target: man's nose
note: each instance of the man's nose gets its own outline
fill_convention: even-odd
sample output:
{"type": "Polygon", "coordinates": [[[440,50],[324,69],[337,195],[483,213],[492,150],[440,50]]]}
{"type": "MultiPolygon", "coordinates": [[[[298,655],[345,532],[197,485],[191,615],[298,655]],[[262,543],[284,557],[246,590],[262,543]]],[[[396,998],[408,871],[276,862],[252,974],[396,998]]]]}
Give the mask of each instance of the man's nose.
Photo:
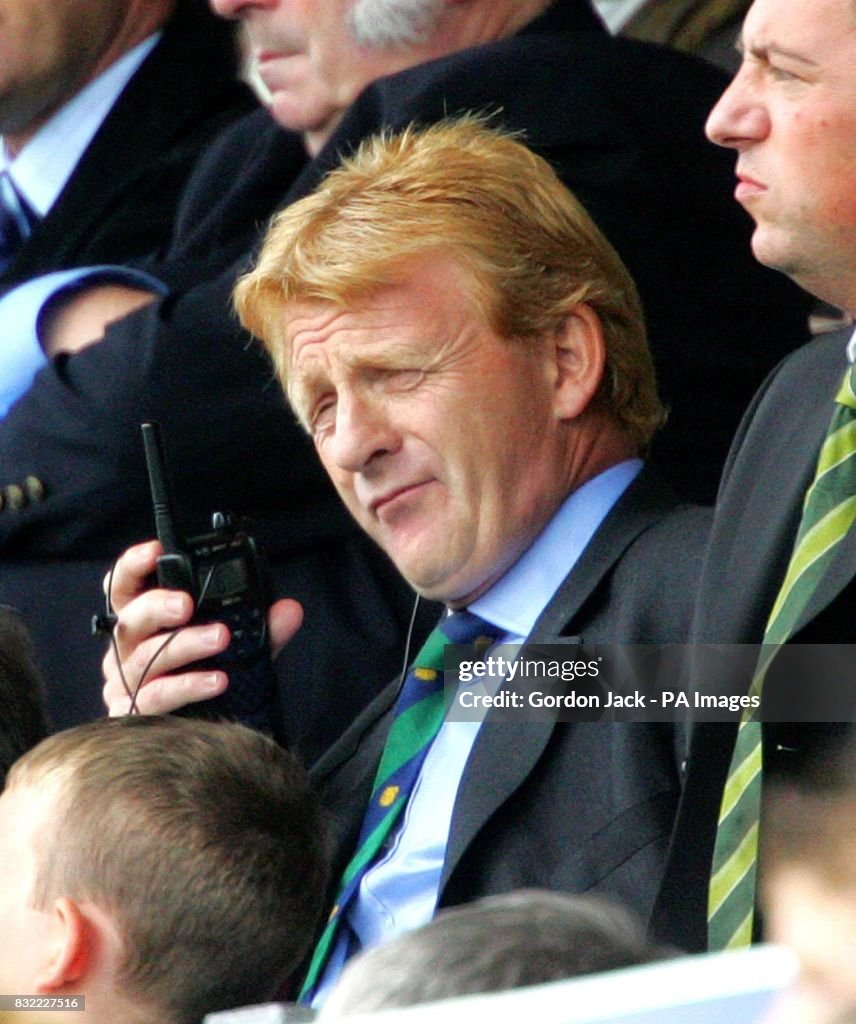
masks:
{"type": "Polygon", "coordinates": [[[769,132],[770,122],[766,107],[749,78],[749,74],[744,64],[709,115],[705,129],[707,137],[716,144],[738,150],[764,138],[769,132]]]}
{"type": "Polygon", "coordinates": [[[211,8],[215,14],[227,19],[239,19],[243,17],[251,10],[257,8],[271,8],[276,6],[281,0],[209,0],[211,8]]]}
{"type": "Polygon", "coordinates": [[[337,401],[335,427],[329,454],[339,468],[352,472],[362,472],[381,455],[395,451],[400,443],[400,438],[388,414],[379,402],[352,394],[340,394],[337,401]]]}

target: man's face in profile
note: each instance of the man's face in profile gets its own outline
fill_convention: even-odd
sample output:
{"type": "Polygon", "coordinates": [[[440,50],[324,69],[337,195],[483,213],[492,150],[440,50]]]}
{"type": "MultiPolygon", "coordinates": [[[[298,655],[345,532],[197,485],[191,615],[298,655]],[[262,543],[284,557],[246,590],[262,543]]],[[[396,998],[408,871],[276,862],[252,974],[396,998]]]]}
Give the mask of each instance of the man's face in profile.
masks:
{"type": "Polygon", "coordinates": [[[247,53],[266,90],[270,113],[282,127],[302,133],[311,154],[317,153],[360,92],[373,81],[415,62],[407,47],[386,48],[360,45],[350,30],[348,16],[354,0],[210,0],[211,8],[220,16],[241,21],[247,53]]]}
{"type": "Polygon", "coordinates": [[[747,14],[742,33],[743,64],[708,119],[707,133],[713,142],[736,149],[737,199],[755,219],[752,249],[760,262],[784,272],[812,293],[845,308],[856,306],[856,90],[856,11],[852,0],[756,0],[747,14]]]}

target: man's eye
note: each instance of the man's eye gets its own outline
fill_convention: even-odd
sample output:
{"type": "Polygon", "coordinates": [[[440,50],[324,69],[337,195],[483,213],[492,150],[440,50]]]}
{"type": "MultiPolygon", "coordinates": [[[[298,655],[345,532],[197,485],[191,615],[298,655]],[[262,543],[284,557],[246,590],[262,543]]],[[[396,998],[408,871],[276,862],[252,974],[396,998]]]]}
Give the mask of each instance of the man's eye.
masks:
{"type": "Polygon", "coordinates": [[[331,399],[318,403],[312,412],[309,425],[311,432],[314,435],[325,432],[333,425],[335,418],[335,401],[331,399]]]}
{"type": "Polygon", "coordinates": [[[797,77],[791,72],[785,69],[775,65],[769,65],[769,73],[772,78],[779,81],[786,81],[793,80],[797,77]]]}
{"type": "Polygon", "coordinates": [[[399,369],[390,374],[388,379],[389,383],[394,389],[401,390],[408,390],[417,386],[422,382],[425,376],[425,371],[418,369],[399,369]]]}

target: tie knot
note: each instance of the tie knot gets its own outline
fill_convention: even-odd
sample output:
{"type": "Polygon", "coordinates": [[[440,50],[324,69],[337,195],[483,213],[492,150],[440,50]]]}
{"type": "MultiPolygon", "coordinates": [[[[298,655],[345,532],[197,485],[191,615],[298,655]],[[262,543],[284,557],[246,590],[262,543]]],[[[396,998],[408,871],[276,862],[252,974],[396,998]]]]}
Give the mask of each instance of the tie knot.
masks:
{"type": "Polygon", "coordinates": [[[484,638],[487,643],[491,643],[499,637],[502,631],[478,616],[466,610],[454,612],[441,621],[440,628],[449,643],[458,644],[470,644],[484,638]]]}
{"type": "Polygon", "coordinates": [[[463,645],[476,643],[483,639],[486,646],[493,642],[502,634],[501,630],[472,613],[464,610],[455,612],[445,617],[432,632],[414,660],[414,666],[420,669],[427,669],[437,673],[442,671],[444,663],[444,649],[447,643],[463,645]]]}
{"type": "Polygon", "coordinates": [[[844,376],[839,389],[836,395],[836,402],[852,409],[856,411],[856,364],[850,364],[845,372],[844,376]]]}
{"type": "Polygon", "coordinates": [[[22,243],[28,238],[37,219],[33,212],[19,194],[8,172],[3,171],[0,175],[0,266],[6,263],[15,254],[22,243]]]}

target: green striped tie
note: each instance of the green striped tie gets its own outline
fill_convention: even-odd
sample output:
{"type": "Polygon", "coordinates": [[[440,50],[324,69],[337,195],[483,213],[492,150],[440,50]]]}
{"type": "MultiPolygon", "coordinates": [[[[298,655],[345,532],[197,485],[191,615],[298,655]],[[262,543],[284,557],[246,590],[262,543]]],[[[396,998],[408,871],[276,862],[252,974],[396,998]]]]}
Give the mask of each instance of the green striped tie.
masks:
{"type": "Polygon", "coordinates": [[[336,901],[324,930],[315,948],[299,997],[301,1002],[312,1003],[350,904],[355,899],[363,876],[383,853],[384,842],[391,834],[407,802],[427,753],[445,717],[444,680],[444,651],[447,644],[472,644],[480,654],[500,635],[500,631],[469,611],[459,610],[444,618],[426,640],[405,679],[393,712],[393,720],[378,767],[356,850],[342,877],[336,901]]]}
{"type": "MultiPolygon", "coordinates": [[[[856,370],[850,367],[836,396],[836,408],[819,456],[815,477],[806,494],[800,526],[786,574],[768,620],[761,653],[749,693],[760,695],[766,674],[779,646],[787,641],[816,587],[835,555],[836,549],[856,519],[856,370]]],[[[749,946],[753,929],[762,780],[762,728],[757,709],[748,709],[740,723],[719,814],[708,899],[708,945],[711,950],[749,946]]]]}

